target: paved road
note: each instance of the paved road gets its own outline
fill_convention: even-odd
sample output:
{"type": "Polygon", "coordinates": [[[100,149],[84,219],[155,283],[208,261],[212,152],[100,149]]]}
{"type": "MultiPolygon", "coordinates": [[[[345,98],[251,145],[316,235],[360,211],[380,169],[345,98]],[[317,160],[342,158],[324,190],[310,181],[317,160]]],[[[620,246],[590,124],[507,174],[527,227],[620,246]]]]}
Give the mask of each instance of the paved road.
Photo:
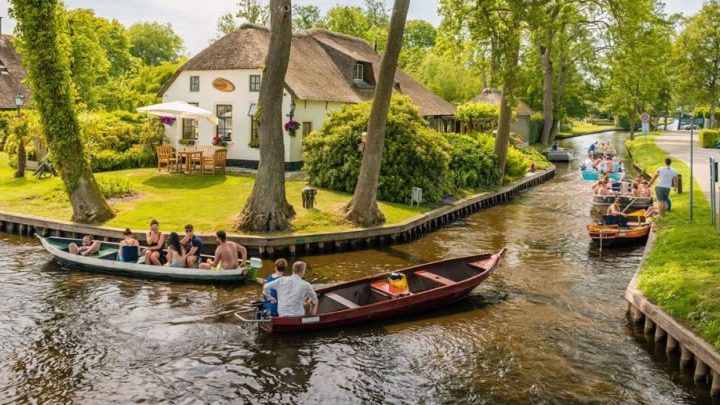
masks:
{"type": "MultiPolygon", "coordinates": [[[[720,160],[720,150],[716,149],[706,149],[698,147],[698,134],[694,133],[694,176],[707,198],[709,199],[710,187],[710,173],[708,159],[712,156],[720,160]]],[[[658,137],[657,144],[664,150],[690,165],[690,158],[689,131],[684,131],[680,132],[667,132],[658,137]]],[[[689,179],[683,179],[684,183],[683,187],[687,190],[689,183],[689,179]]],[[[647,171],[654,174],[655,167],[647,171]]]]}

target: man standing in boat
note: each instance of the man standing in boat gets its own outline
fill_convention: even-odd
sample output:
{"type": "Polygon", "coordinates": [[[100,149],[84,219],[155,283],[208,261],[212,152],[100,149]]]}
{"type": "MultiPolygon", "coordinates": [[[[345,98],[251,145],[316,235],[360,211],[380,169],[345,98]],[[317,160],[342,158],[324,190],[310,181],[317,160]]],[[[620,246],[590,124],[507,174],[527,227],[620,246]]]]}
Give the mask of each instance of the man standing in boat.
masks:
{"type": "Polygon", "coordinates": [[[300,261],[293,263],[292,270],[293,274],[288,277],[281,277],[263,285],[263,295],[272,303],[278,302],[278,315],[281,317],[301,317],[306,315],[305,304],[308,301],[310,308],[309,315],[315,315],[318,307],[318,297],[311,285],[303,279],[306,269],[306,263],[300,261]],[[277,290],[277,300],[269,294],[271,289],[277,290]]]}
{"type": "Polygon", "coordinates": [[[657,179],[658,181],[657,185],[655,188],[656,196],[659,203],[660,215],[666,210],[671,210],[670,191],[671,187],[674,187],[677,193],[677,185],[678,173],[671,166],[671,160],[669,157],[665,159],[665,166],[658,169],[654,176],[652,178],[649,184],[649,188],[657,179]]]}

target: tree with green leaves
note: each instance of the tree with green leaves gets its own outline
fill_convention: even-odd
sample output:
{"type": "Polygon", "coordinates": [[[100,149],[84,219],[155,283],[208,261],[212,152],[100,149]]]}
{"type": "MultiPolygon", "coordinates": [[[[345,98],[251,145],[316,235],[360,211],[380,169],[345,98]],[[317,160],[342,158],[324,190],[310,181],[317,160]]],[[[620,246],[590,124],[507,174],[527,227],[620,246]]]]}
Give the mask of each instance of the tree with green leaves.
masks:
{"type": "Polygon", "coordinates": [[[16,157],[16,170],[14,173],[14,177],[19,178],[25,177],[25,173],[27,158],[26,146],[31,139],[31,136],[29,126],[29,121],[27,117],[22,115],[13,116],[9,121],[9,126],[8,131],[9,135],[6,141],[5,150],[16,157]]]}
{"type": "Polygon", "coordinates": [[[370,29],[370,25],[363,9],[355,6],[336,6],[328,10],[325,21],[326,28],[332,31],[342,33],[360,38],[366,38],[367,33],[370,29]]]}
{"type": "Polygon", "coordinates": [[[256,232],[284,231],[290,227],[290,218],[296,213],[286,199],[284,168],[284,146],[282,120],[282,106],[285,78],[289,63],[292,35],[292,9],[290,0],[270,0],[270,37],[263,76],[261,81],[257,115],[259,120],[260,156],[257,177],[251,194],[239,218],[238,228],[256,232]]]}
{"type": "Polygon", "coordinates": [[[363,226],[372,226],[384,223],[386,219],[377,204],[377,193],[383,154],[387,118],[395,82],[395,75],[399,57],[403,42],[403,36],[410,0],[395,0],[389,26],[388,42],[381,63],[368,125],[368,133],[358,180],[352,199],[348,205],[345,217],[354,223],[363,226]]]}
{"type": "Polygon", "coordinates": [[[241,0],[237,1],[238,11],[235,16],[246,22],[252,24],[266,26],[270,20],[270,13],[269,6],[262,0],[241,0]]]}
{"type": "Polygon", "coordinates": [[[435,45],[437,33],[435,27],[427,21],[421,20],[408,20],[406,26],[403,41],[403,48],[400,57],[399,66],[404,69],[408,67],[414,68],[420,65],[425,57],[430,53],[435,45]]]}
{"type": "Polygon", "coordinates": [[[12,14],[17,23],[16,29],[24,55],[23,62],[26,68],[34,99],[39,109],[43,130],[52,156],[59,169],[73,208],[73,220],[84,223],[105,221],[113,216],[113,212],[105,200],[91,171],[80,135],[80,129],[75,111],[74,98],[69,65],[70,44],[62,33],[66,26],[62,6],[59,0],[11,0],[12,14]]]}
{"type": "Polygon", "coordinates": [[[130,51],[132,55],[140,59],[147,65],[158,65],[164,62],[177,62],[183,55],[184,50],[182,39],[175,32],[169,23],[163,24],[156,22],[142,22],[131,25],[128,29],[127,32],[131,46],[130,51]]]}
{"type": "Polygon", "coordinates": [[[320,10],[317,6],[311,5],[296,5],[293,6],[293,25],[294,29],[302,29],[306,30],[323,25],[323,18],[320,10]]]}
{"type": "Polygon", "coordinates": [[[678,71],[679,87],[688,99],[694,100],[698,104],[709,104],[709,128],[717,128],[716,111],[720,81],[720,1],[712,0],[705,3],[699,12],[687,20],[673,47],[674,63],[678,71]]]}

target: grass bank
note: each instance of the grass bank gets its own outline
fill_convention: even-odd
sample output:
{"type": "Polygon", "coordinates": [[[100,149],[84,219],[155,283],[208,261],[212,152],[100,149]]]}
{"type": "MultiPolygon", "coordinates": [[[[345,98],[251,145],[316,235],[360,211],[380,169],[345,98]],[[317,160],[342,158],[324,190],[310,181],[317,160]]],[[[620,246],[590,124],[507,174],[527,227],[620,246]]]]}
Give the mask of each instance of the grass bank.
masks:
{"type": "MultiPolygon", "coordinates": [[[[253,187],[254,177],[240,174],[210,175],[194,174],[186,175],[158,173],[156,169],[135,169],[95,174],[98,179],[110,182],[125,179],[135,193],[132,197],[109,200],[117,216],[101,225],[120,228],[129,227],[134,230],[147,229],[150,219],[157,218],[164,230],[179,230],[187,223],[193,223],[200,232],[207,233],[220,229],[230,229],[235,217],[241,210],[253,187]]],[[[0,210],[61,220],[70,220],[72,212],[60,178],[37,180],[28,171],[25,178],[15,179],[6,154],[0,152],[0,210]]],[[[295,207],[297,215],[292,222],[293,234],[336,231],[353,229],[353,225],[342,218],[341,209],[351,198],[350,194],[322,189],[318,190],[316,209],[308,210],[302,208],[301,191],[307,184],[303,181],[291,180],[286,183],[288,200],[295,207]]],[[[388,225],[400,223],[433,209],[429,206],[411,207],[404,204],[379,202],[380,208],[386,216],[388,225]]]]}
{"type": "Polygon", "coordinates": [[[616,130],[617,128],[612,125],[596,125],[588,123],[577,122],[573,122],[572,131],[568,132],[559,132],[556,137],[558,139],[570,138],[578,136],[586,135],[595,133],[616,130]]]}
{"type": "MultiPolygon", "coordinates": [[[[710,211],[709,204],[699,187],[696,183],[694,187],[695,213],[695,223],[689,222],[689,195],[686,184],[684,194],[671,193],[672,209],[656,222],[658,232],[655,246],[646,259],[646,264],[639,275],[639,288],[644,295],[666,312],[698,332],[711,345],[720,351],[720,236],[710,224],[710,211]]],[[[627,143],[636,164],[651,173],[663,164],[664,159],[668,154],[656,145],[657,135],[648,137],[647,145],[640,137],[627,143]]],[[[686,182],[690,177],[690,171],[687,165],[675,159],[673,165],[686,182]]]]}

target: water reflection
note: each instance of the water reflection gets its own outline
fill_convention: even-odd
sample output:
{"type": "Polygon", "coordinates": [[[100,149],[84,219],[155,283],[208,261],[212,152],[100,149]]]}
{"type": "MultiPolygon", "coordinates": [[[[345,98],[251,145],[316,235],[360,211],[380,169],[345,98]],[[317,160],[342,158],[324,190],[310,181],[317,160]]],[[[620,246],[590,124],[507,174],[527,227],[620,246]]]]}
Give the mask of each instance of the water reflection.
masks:
{"type": "MultiPolygon", "coordinates": [[[[51,262],[35,241],[0,235],[0,294],[4,302],[0,309],[0,402],[222,402],[242,400],[255,403],[500,403],[531,402],[686,403],[709,402],[706,389],[696,388],[688,377],[671,368],[649,341],[628,329],[624,316],[623,292],[642,255],[642,247],[599,251],[584,236],[590,208],[589,184],[580,181],[576,163],[559,166],[555,180],[519,197],[511,204],[490,208],[420,240],[387,248],[301,258],[309,262],[311,282],[326,283],[348,280],[425,261],[509,248],[505,259],[496,274],[463,301],[441,310],[378,323],[304,335],[268,336],[249,328],[239,328],[229,312],[239,303],[257,298],[258,286],[225,287],[154,282],[63,271],[51,262]]],[[[606,134],[562,142],[582,154],[595,139],[614,142],[616,150],[623,152],[623,135],[606,134]]]]}

